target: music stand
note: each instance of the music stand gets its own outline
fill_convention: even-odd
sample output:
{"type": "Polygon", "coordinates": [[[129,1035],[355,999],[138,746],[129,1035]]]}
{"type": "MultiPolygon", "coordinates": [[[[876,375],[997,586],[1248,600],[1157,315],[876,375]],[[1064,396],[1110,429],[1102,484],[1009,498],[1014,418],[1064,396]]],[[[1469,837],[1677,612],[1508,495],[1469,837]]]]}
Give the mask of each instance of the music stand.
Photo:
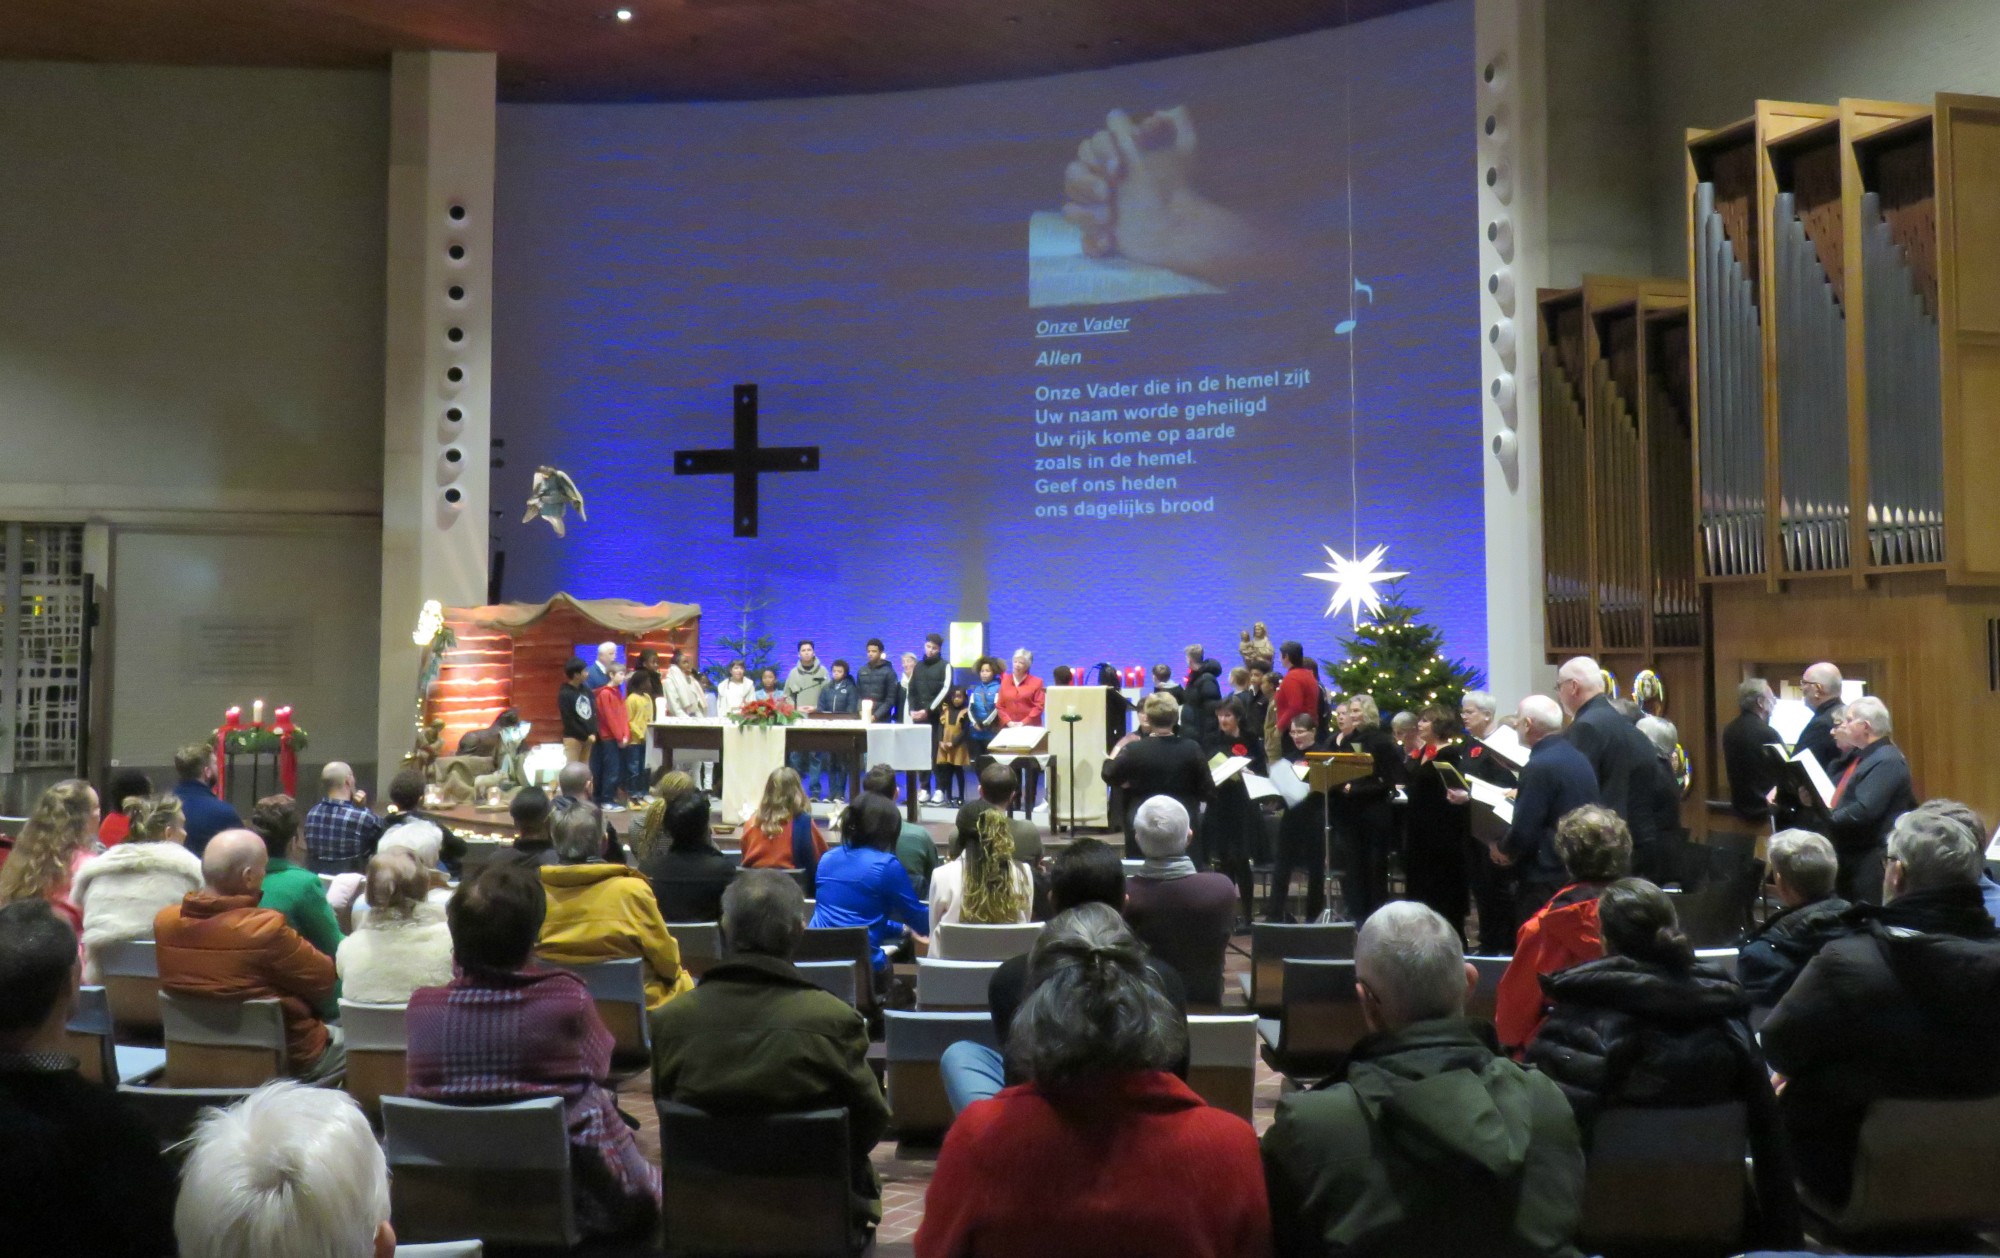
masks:
{"type": "MultiPolygon", "coordinates": [[[[1373,755],[1365,752],[1308,751],[1304,757],[1307,767],[1305,778],[1309,790],[1323,796],[1323,871],[1332,871],[1331,795],[1337,787],[1372,776],[1374,769],[1373,755]]],[[[1330,897],[1319,919],[1322,923],[1335,921],[1330,897]]],[[[1345,908],[1347,871],[1343,871],[1342,888],[1342,903],[1345,908]]]]}

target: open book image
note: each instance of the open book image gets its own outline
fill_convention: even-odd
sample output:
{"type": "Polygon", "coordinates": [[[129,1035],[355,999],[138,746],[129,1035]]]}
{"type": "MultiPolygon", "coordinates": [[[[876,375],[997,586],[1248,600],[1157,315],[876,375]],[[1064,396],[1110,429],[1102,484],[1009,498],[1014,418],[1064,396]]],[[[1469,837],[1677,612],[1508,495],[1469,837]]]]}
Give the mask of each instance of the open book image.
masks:
{"type": "Polygon", "coordinates": [[[1831,810],[1836,787],[1811,750],[1802,749],[1789,755],[1784,744],[1772,743],[1765,746],[1765,751],[1778,765],[1781,783],[1780,792],[1796,796],[1808,786],[1816,798],[1818,807],[1825,810],[1831,810]]]}
{"type": "Polygon", "coordinates": [[[1526,765],[1530,750],[1521,740],[1517,732],[1511,726],[1497,724],[1479,741],[1517,771],[1526,765]]]}
{"type": "Polygon", "coordinates": [[[1223,293],[1223,288],[1169,269],[1120,256],[1092,257],[1085,253],[1081,230],[1056,211],[1045,210],[1032,213],[1028,229],[1029,304],[1031,308],[1137,302],[1161,298],[1223,293]]]}

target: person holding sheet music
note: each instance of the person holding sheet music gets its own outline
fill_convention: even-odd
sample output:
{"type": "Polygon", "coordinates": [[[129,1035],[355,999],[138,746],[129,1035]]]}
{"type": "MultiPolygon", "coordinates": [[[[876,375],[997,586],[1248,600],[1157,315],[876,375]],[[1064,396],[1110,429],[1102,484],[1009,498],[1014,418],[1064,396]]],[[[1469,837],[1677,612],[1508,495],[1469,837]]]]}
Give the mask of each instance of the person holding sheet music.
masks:
{"type": "Polygon", "coordinates": [[[1801,732],[1795,744],[1795,751],[1810,751],[1830,773],[1841,752],[1835,732],[1839,724],[1839,709],[1842,705],[1843,679],[1838,667],[1829,662],[1819,662],[1805,669],[1801,680],[1801,697],[1813,710],[1813,716],[1801,732]]]}
{"type": "Polygon", "coordinates": [[[1219,755],[1226,761],[1242,757],[1249,763],[1216,786],[1215,796],[1202,820],[1198,849],[1215,868],[1233,879],[1238,889],[1243,920],[1247,923],[1254,914],[1254,878],[1251,867],[1263,848],[1262,820],[1258,803],[1250,796],[1244,773],[1262,778],[1268,771],[1261,739],[1248,733],[1252,726],[1241,694],[1220,702],[1214,712],[1217,728],[1201,749],[1212,760],[1219,755]]]}
{"type": "MultiPolygon", "coordinates": [[[[1826,813],[1826,831],[1839,859],[1836,893],[1852,902],[1880,903],[1883,890],[1884,855],[1887,838],[1897,819],[1917,806],[1909,765],[1902,751],[1890,741],[1892,725],[1890,712],[1880,699],[1866,695],[1849,705],[1839,733],[1857,749],[1838,775],[1826,813]]],[[[1808,806],[1818,802],[1807,797],[1808,806]]]]}
{"type": "MultiPolygon", "coordinates": [[[[1292,873],[1302,871],[1306,878],[1306,920],[1315,921],[1325,906],[1327,795],[1314,791],[1289,804],[1280,823],[1266,917],[1267,922],[1287,922],[1291,920],[1286,911],[1292,873]]],[[[1302,711],[1294,715],[1286,728],[1283,760],[1287,762],[1286,771],[1295,771],[1299,778],[1305,777],[1305,753],[1327,749],[1317,735],[1317,712],[1302,711]]]]}
{"type": "Polygon", "coordinates": [[[1370,776],[1343,784],[1331,798],[1333,826],[1343,850],[1343,894],[1349,917],[1358,923],[1387,900],[1388,864],[1396,833],[1396,820],[1391,804],[1394,790],[1403,780],[1404,751],[1383,726],[1375,699],[1366,693],[1353,696],[1336,709],[1337,733],[1329,742],[1330,751],[1370,754],[1375,767],[1370,776]]]}
{"type": "MultiPolygon", "coordinates": [[[[1471,846],[1469,885],[1479,924],[1478,955],[1511,956],[1519,923],[1515,902],[1515,871],[1490,861],[1485,845],[1475,841],[1471,846]]],[[[1483,741],[1502,728],[1497,718],[1497,705],[1491,693],[1467,690],[1460,703],[1459,714],[1468,738],[1460,770],[1466,776],[1509,790],[1519,785],[1518,772],[1504,757],[1483,741]]],[[[1462,800],[1456,792],[1447,792],[1452,802],[1469,802],[1469,791],[1462,800]]]]}
{"type": "Polygon", "coordinates": [[[1522,723],[1521,739],[1530,749],[1529,761],[1522,769],[1509,832],[1499,847],[1488,854],[1495,863],[1519,868],[1516,896],[1517,916],[1525,923],[1570,881],[1556,846],[1557,822],[1575,809],[1599,802],[1598,785],[1589,760],[1571,744],[1563,730],[1563,710],[1556,701],[1540,694],[1523,698],[1518,710],[1522,723]]]}
{"type": "Polygon", "coordinates": [[[1449,795],[1464,789],[1463,764],[1465,753],[1456,716],[1442,704],[1431,704],[1417,712],[1417,751],[1411,758],[1408,792],[1406,868],[1409,897],[1425,904],[1450,923],[1464,945],[1464,922],[1470,908],[1467,863],[1471,841],[1468,802],[1454,802],[1449,795]]]}
{"type": "Polygon", "coordinates": [[[1171,796],[1183,805],[1191,818],[1199,816],[1201,807],[1215,796],[1213,777],[1199,745],[1175,734],[1180,708],[1170,696],[1158,693],[1148,696],[1142,705],[1146,736],[1127,743],[1101,767],[1100,776],[1105,783],[1123,791],[1124,806],[1123,818],[1127,858],[1142,858],[1133,830],[1133,816],[1140,804],[1157,794],[1171,796]]]}

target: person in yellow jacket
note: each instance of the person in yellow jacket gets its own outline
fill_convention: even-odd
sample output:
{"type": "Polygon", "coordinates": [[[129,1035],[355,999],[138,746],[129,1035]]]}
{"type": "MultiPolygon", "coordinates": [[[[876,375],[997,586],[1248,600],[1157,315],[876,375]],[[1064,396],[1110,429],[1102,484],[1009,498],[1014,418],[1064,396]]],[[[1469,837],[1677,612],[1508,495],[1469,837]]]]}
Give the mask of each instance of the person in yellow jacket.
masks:
{"type": "Polygon", "coordinates": [[[582,803],[564,812],[552,825],[552,842],[560,862],[539,867],[549,906],[535,950],[540,959],[567,966],[634,957],[645,961],[647,1006],[655,1010],[694,986],[694,978],[681,966],[678,946],[667,929],[650,882],[639,870],[604,860],[604,820],[596,808],[582,803]]]}

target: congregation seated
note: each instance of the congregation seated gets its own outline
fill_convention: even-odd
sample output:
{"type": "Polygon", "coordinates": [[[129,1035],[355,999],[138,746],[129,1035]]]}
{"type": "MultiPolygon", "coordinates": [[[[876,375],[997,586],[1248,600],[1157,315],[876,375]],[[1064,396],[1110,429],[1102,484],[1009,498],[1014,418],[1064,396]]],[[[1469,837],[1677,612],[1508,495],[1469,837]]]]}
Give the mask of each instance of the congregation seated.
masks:
{"type": "Polygon", "coordinates": [[[1457,932],[1438,913],[1416,901],[1393,901],[1372,913],[1358,932],[1355,957],[1358,996],[1369,1035],[1353,1047],[1344,1078],[1326,1089],[1283,1096],[1262,1144],[1276,1249],[1279,1254],[1457,1258],[1461,1255],[1571,1257],[1583,1199],[1585,1162],[1572,1109],[1555,1082],[1502,1056],[1489,1026],[1462,1016],[1477,973],[1466,963],[1457,932]]]}
{"type": "Polygon", "coordinates": [[[248,827],[264,841],[267,859],[259,906],[281,912],[288,926],[330,959],[335,955],[344,936],[320,876],[306,865],[306,852],[295,803],[290,795],[279,794],[261,798],[253,808],[248,827]]]}
{"type": "Polygon", "coordinates": [[[864,791],[847,810],[842,823],[843,845],[829,852],[818,864],[815,908],[811,928],[867,927],[873,964],[878,972],[888,969],[887,947],[900,947],[906,939],[921,939],[928,920],[928,909],[912,888],[907,872],[893,851],[902,823],[894,802],[864,791]]]}
{"type": "Polygon", "coordinates": [[[190,1143],[173,1221],[181,1258],[388,1258],[396,1252],[386,1158],[357,1102],[341,1092],[274,1081],[232,1106],[204,1112],[190,1143]]]}
{"type": "Polygon", "coordinates": [[[538,872],[548,897],[547,912],[535,951],[542,959],[564,965],[581,965],[636,956],[644,960],[647,1006],[654,1009],[694,986],[693,976],[681,966],[678,947],[668,930],[650,883],[642,872],[604,857],[604,826],[596,807],[585,804],[568,810],[553,821],[553,840],[559,863],[541,865],[538,872]]]}
{"type": "Polygon", "coordinates": [[[45,899],[28,898],[0,908],[0,1221],[0,1248],[19,1255],[78,1254],[101,1258],[155,1258],[173,1251],[174,1177],[160,1155],[157,1138],[113,1091],[85,1079],[67,1052],[65,1027],[76,999],[78,942],[67,921],[45,899]]]}
{"type": "Polygon", "coordinates": [[[354,773],[348,764],[335,760],[324,767],[321,776],[322,798],[305,813],[302,827],[305,843],[305,865],[314,873],[360,872],[379,842],[383,823],[364,804],[365,795],[358,790],[354,773]]]}
{"type": "Polygon", "coordinates": [[[1624,821],[1607,807],[1587,804],[1564,815],[1555,826],[1554,848],[1569,881],[1519,928],[1515,951],[1496,991],[1495,1028],[1501,1045],[1515,1052],[1531,1042],[1543,1019],[1546,1004],[1540,977],[1603,956],[1597,916],[1599,896],[1608,884],[1631,873],[1632,839],[1624,821]]]}
{"type": "MultiPolygon", "coordinates": [[[[444,869],[443,830],[420,819],[386,828],[377,852],[401,851],[409,856],[424,874],[426,884],[425,897],[441,914],[453,891],[444,869]]],[[[338,913],[344,912],[352,929],[357,930],[365,926],[372,911],[372,902],[367,898],[364,878],[358,875],[340,875],[328,889],[328,897],[338,913]]]]}
{"type": "Polygon", "coordinates": [[[1180,801],[1170,796],[1156,796],[1142,802],[1133,814],[1133,830],[1145,864],[1127,880],[1124,917],[1146,948],[1176,969],[1188,986],[1188,999],[1199,1006],[1221,1005],[1224,957],[1236,919],[1236,886],[1225,874],[1198,870],[1186,853],[1194,835],[1189,815],[1180,801]]]}
{"type": "Polygon", "coordinates": [[[1255,1133],[1243,1119],[1207,1104],[1168,1069],[1187,1052],[1187,1030],[1148,972],[1144,948],[1112,907],[1092,902],[1066,911],[1051,921],[1029,962],[1039,978],[1014,1018],[1007,1039],[1007,1058],[1024,1082],[969,1106],[956,1118],[939,1155],[914,1246],[917,1257],[1085,1254],[1098,1258],[1268,1254],[1270,1223],[1255,1133]]]}
{"type": "MultiPolygon", "coordinates": [[[[903,819],[899,816],[899,829],[894,848],[895,855],[904,868],[917,895],[926,897],[931,877],[940,862],[936,841],[923,825],[903,819]]],[[[862,792],[879,796],[894,805],[898,796],[896,771],[885,763],[871,767],[862,778],[862,792]]]]}
{"type": "MultiPolygon", "coordinates": [[[[1958,801],[1947,799],[1932,799],[1919,804],[1914,811],[1934,813],[1961,824],[1980,842],[1984,842],[1989,830],[1984,821],[1975,810],[1958,801]]],[[[1979,887],[1982,899],[1990,917],[2000,926],[2000,881],[1994,878],[1990,861],[1982,866],[1979,887]]],[[[2000,847],[1988,849],[1987,855],[1991,857],[2000,847]]]]}
{"type": "Polygon", "coordinates": [[[667,768],[661,771],[643,801],[635,806],[635,814],[627,833],[627,845],[634,861],[644,868],[657,852],[664,851],[669,838],[666,825],[667,813],[673,804],[696,790],[693,779],[688,773],[667,768]]]}
{"type": "Polygon", "coordinates": [[[462,882],[447,910],[458,973],[447,986],[419,988],[410,995],[406,1017],[408,1094],[418,1099],[450,1104],[487,1105],[555,1096],[564,1099],[579,1225],[594,1234],[623,1235],[647,1229],[657,1217],[661,1190],[659,1169],[642,1155],[607,1086],[614,1041],[582,980],[567,971],[532,964],[533,953],[555,904],[534,869],[512,862],[493,862],[462,882]]]}
{"type": "Polygon", "coordinates": [[[83,913],[73,897],[75,878],[94,858],[100,821],[97,793],[87,782],[69,778],[44,789],[0,870],[0,905],[42,898],[63,916],[79,939],[84,931],[83,913]]]}
{"type": "MultiPolygon", "coordinates": [[[[1120,852],[1097,838],[1074,840],[1055,857],[1050,874],[1051,911],[1056,915],[1084,904],[1101,904],[1120,912],[1125,906],[1127,881],[1120,852]]],[[[1019,1078],[1009,1078],[1002,1052],[976,1041],[959,1041],[947,1047],[940,1060],[940,1071],[949,1102],[955,1115],[974,1101],[989,1098],[1019,1078]]],[[[1031,953],[1021,953],[1002,962],[989,980],[987,1001],[997,1044],[1006,1045],[1015,1015],[1025,997],[1031,981],[1031,953]]],[[[1150,977],[1184,1024],[1187,1002],[1183,981],[1177,971],[1158,956],[1148,952],[1145,963],[1150,977]]],[[[1185,1079],[1189,1063],[1185,1054],[1170,1067],[1173,1074],[1185,1079]]]]}
{"type": "Polygon", "coordinates": [[[549,801],[551,830],[558,819],[575,808],[583,807],[592,809],[600,820],[604,832],[603,851],[605,860],[622,864],[626,862],[626,853],[615,827],[608,819],[603,808],[595,803],[596,785],[592,770],[585,764],[571,763],[563,766],[557,777],[558,794],[549,801]]]}
{"type": "Polygon", "coordinates": [[[726,956],[707,971],[699,988],[651,1015],[654,1097],[718,1115],[756,1115],[838,1108],[847,1111],[853,1173],[853,1218],[858,1240],[881,1219],[880,1186],[868,1153],[886,1130],[889,1114],[882,1090],[866,1060],[869,1040],[864,1018],[844,1000],[820,989],[790,962],[803,930],[803,897],[792,878],[778,871],[753,870],[742,873],[723,895],[722,925],[726,956]]]}
{"type": "Polygon", "coordinates": [[[1778,1101],[1798,1161],[1800,1183],[1824,1204],[1840,1209],[1849,1197],[1858,1133],[1871,1101],[1889,1097],[1938,1100],[2000,1096],[2000,936],[1980,894],[1984,837],[1953,816],[1934,808],[1903,813],[1889,835],[1883,890],[1884,904],[1856,904],[1844,918],[1852,933],[1827,943],[1805,968],[1762,1029],[1762,1044],[1772,1069],[1784,1077],[1778,1101]]]}
{"type": "Polygon", "coordinates": [[[144,773],[132,768],[120,768],[113,773],[100,797],[101,818],[97,834],[98,842],[107,849],[125,841],[130,832],[130,820],[128,805],[131,801],[146,799],[154,795],[151,779],[144,773]]]}
{"type": "Polygon", "coordinates": [[[1006,764],[995,761],[987,764],[978,774],[979,796],[962,806],[955,815],[953,836],[948,855],[956,857],[970,838],[977,833],[977,818],[983,812],[998,810],[1007,820],[1016,858],[1033,869],[1039,867],[1043,857],[1043,848],[1039,829],[1029,818],[1011,816],[1020,796],[1019,782],[1012,768],[1006,764]]]}
{"type": "Polygon", "coordinates": [[[187,832],[186,847],[198,857],[202,856],[210,839],[225,829],[241,828],[243,820],[232,805],[217,797],[218,770],[215,745],[211,742],[198,742],[183,747],[175,754],[174,763],[178,780],[173,793],[182,804],[187,832]]]}
{"type": "Polygon", "coordinates": [[[1736,1103],[1745,1105],[1750,1149],[1755,1168],[1755,1197],[1747,1203],[1752,1234],[1763,1247],[1792,1247],[1799,1242],[1798,1211],[1790,1158],[1765,1063],[1748,1024],[1749,998],[1727,971],[1697,963],[1694,950],[1680,929],[1671,898],[1648,881],[1631,877],[1611,883],[1598,897],[1598,920],[1605,956],[1541,978],[1550,1010],[1524,1059],[1556,1082],[1569,1101],[1588,1146],[1596,1117],[1607,1108],[1697,1108],[1736,1103]]]}
{"type": "Polygon", "coordinates": [[[712,804],[707,793],[691,790],[678,796],[663,809],[662,841],[657,841],[641,866],[654,889],[663,917],[670,922],[712,922],[720,920],[722,895],[738,871],[738,864],[715,848],[712,833],[712,804]]]}
{"type": "Polygon", "coordinates": [[[531,865],[558,863],[550,834],[553,811],[549,797],[540,787],[529,785],[517,791],[509,804],[509,815],[516,832],[509,854],[516,860],[531,865]]]}
{"type": "Polygon", "coordinates": [[[1829,940],[1847,932],[1842,920],[1851,905],[1834,893],[1838,859],[1828,839],[1811,831],[1792,829],[1775,834],[1768,843],[1770,882],[1781,909],[1760,925],[1740,947],[1736,974],[1755,1009],[1770,1009],[1788,992],[1802,970],[1829,940]]]}
{"type": "Polygon", "coordinates": [[[814,820],[797,770],[782,766],[769,774],[757,809],[742,830],[740,864],[745,868],[799,869],[805,871],[807,894],[812,893],[814,872],[828,845],[824,834],[814,820]]]}
{"type": "Polygon", "coordinates": [[[185,848],[184,816],[178,799],[169,795],[125,799],[126,829],[121,842],[79,869],[73,881],[73,899],[82,911],[86,982],[98,980],[96,953],[109,944],[151,938],[155,914],[202,886],[201,861],[185,848]]]}
{"type": "Polygon", "coordinates": [[[158,913],[153,928],[161,989],[175,993],[226,1000],[279,999],[286,1029],[288,1073],[311,1081],[333,1075],[345,1061],[338,1027],[329,1027],[316,1012],[333,998],[337,981],[334,961],[291,928],[280,911],[259,905],[268,857],[264,839],[248,829],[234,829],[216,834],[203,854],[204,887],[158,913]]]}
{"type": "Polygon", "coordinates": [[[445,985],[452,979],[452,943],[444,907],[432,901],[432,877],[410,851],[385,845],[368,863],[364,896],[370,911],[360,919],[356,930],[340,943],[335,960],[343,998],[350,1001],[380,1004],[404,1004],[416,988],[445,985]]]}
{"type": "Polygon", "coordinates": [[[459,872],[468,847],[466,841],[438,821],[420,814],[427,782],[422,769],[402,769],[393,776],[387,791],[391,810],[383,820],[378,847],[399,843],[416,851],[429,851],[433,854],[426,865],[459,872]]]}
{"type": "Polygon", "coordinates": [[[930,956],[948,960],[938,928],[948,923],[995,924],[1024,923],[1031,920],[1035,888],[1031,867],[1016,858],[1012,828],[1005,813],[996,807],[971,813],[972,834],[966,836],[958,854],[932,874],[928,908],[930,956]]]}

